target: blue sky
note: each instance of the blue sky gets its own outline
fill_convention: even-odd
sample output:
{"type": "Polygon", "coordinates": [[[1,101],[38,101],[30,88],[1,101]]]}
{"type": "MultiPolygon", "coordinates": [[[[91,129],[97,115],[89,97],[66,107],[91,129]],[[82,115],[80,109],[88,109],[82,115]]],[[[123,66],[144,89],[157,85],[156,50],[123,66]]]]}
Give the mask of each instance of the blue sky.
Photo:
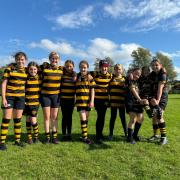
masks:
{"type": "Polygon", "coordinates": [[[0,61],[2,66],[13,60],[12,56],[15,52],[20,50],[27,53],[29,61],[34,60],[40,63],[47,60],[48,55],[50,51],[57,51],[60,55],[62,60],[61,64],[63,65],[64,61],[68,59],[74,60],[77,68],[80,60],[84,59],[88,60],[92,69],[95,58],[103,58],[107,56],[111,57],[115,62],[122,63],[127,69],[132,60],[131,56],[131,52],[139,47],[148,48],[153,55],[157,52],[161,52],[168,56],[172,59],[175,69],[178,73],[178,79],[180,79],[180,0],[99,0],[97,1],[89,0],[7,0],[0,2],[0,61]]]}

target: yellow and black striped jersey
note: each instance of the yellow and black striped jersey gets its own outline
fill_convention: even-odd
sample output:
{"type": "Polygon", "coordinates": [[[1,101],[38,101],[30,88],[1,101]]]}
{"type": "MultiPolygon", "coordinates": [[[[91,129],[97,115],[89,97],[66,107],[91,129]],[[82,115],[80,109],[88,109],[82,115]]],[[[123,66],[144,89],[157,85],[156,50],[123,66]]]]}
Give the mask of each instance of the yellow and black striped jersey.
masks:
{"type": "Polygon", "coordinates": [[[124,76],[120,77],[120,78],[114,75],[113,76],[109,84],[109,88],[110,102],[110,106],[113,107],[124,107],[125,101],[125,97],[127,93],[127,89],[125,84],[126,78],[124,76]]]}
{"type": "Polygon", "coordinates": [[[25,85],[27,77],[26,70],[26,68],[19,69],[16,65],[16,64],[11,65],[13,66],[8,66],[4,71],[3,77],[3,81],[5,79],[7,79],[6,96],[13,96],[24,97],[25,95],[25,85]]]}
{"type": "Polygon", "coordinates": [[[32,77],[34,76],[28,76],[25,87],[26,87],[25,90],[25,104],[29,106],[38,106],[39,104],[39,98],[41,89],[41,85],[42,81],[39,75],[35,75],[37,76],[32,77]]]}
{"type": "Polygon", "coordinates": [[[77,76],[75,72],[69,73],[64,70],[63,73],[63,75],[61,79],[61,83],[60,94],[62,96],[59,96],[63,99],[74,99],[75,97],[76,85],[75,87],[76,83],[75,76],[77,76]]]}
{"type": "Polygon", "coordinates": [[[90,102],[91,90],[91,89],[95,87],[95,82],[92,78],[92,80],[88,80],[88,75],[87,75],[84,77],[81,76],[79,72],[77,76],[76,87],[76,106],[79,107],[88,107],[90,102]]]}
{"type": "Polygon", "coordinates": [[[108,90],[109,82],[110,82],[112,78],[112,74],[108,72],[109,73],[103,74],[99,72],[90,72],[93,77],[96,84],[95,89],[95,99],[109,100],[107,99],[109,99],[108,94],[108,90]]]}
{"type": "Polygon", "coordinates": [[[46,63],[40,66],[42,74],[42,83],[41,94],[59,94],[60,92],[61,78],[63,74],[63,67],[61,66],[57,66],[56,68],[52,67],[49,63],[46,63]]]}

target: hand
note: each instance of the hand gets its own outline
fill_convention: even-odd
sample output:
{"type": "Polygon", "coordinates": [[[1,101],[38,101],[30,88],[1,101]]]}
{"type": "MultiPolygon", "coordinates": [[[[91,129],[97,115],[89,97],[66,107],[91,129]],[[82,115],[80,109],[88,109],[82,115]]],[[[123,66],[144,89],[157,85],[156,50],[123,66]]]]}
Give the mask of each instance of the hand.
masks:
{"type": "Polygon", "coordinates": [[[89,105],[90,108],[93,108],[94,106],[94,102],[90,102],[89,105]]]}
{"type": "Polygon", "coordinates": [[[93,78],[89,73],[88,75],[88,81],[92,81],[93,79],[93,78]]]}
{"type": "Polygon", "coordinates": [[[152,98],[150,102],[152,105],[153,106],[159,105],[159,101],[157,101],[154,97],[153,100],[152,98]]]}
{"type": "Polygon", "coordinates": [[[143,106],[144,105],[149,105],[149,103],[147,99],[142,99],[143,106]]]}
{"type": "Polygon", "coordinates": [[[8,104],[6,98],[2,100],[2,103],[3,107],[8,107],[8,104]]]}

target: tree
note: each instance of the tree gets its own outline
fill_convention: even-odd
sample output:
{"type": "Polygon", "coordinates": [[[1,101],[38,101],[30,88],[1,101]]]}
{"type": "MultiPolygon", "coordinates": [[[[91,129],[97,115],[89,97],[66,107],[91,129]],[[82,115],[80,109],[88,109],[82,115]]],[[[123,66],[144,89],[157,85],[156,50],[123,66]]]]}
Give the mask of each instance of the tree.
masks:
{"type": "MultiPolygon", "coordinates": [[[[109,57],[105,57],[104,60],[107,60],[110,66],[109,67],[109,72],[112,73],[113,73],[114,69],[114,61],[109,57]]],[[[99,71],[99,62],[101,59],[100,58],[96,58],[96,60],[94,64],[94,71],[99,71]]]]}
{"type": "Polygon", "coordinates": [[[166,69],[168,78],[169,81],[173,81],[177,76],[177,74],[175,70],[174,71],[174,67],[171,59],[167,56],[166,56],[159,52],[158,53],[157,51],[156,56],[161,62],[164,68],[166,69]]]}
{"type": "Polygon", "coordinates": [[[133,57],[133,61],[131,65],[130,63],[130,69],[132,69],[136,67],[142,68],[144,66],[149,66],[151,61],[151,55],[149,50],[147,49],[141,48],[139,47],[138,49],[133,51],[131,55],[133,57]]]}

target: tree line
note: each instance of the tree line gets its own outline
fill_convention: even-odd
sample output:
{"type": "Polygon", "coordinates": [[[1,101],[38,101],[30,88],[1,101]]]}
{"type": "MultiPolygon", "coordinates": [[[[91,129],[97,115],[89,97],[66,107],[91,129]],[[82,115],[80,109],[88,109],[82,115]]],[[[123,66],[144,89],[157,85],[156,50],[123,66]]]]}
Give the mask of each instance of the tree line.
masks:
{"type": "MultiPolygon", "coordinates": [[[[159,59],[160,59],[161,62],[164,68],[166,69],[168,77],[168,81],[174,81],[177,76],[177,74],[174,68],[172,61],[169,57],[165,55],[160,52],[157,52],[154,57],[152,55],[148,49],[142,48],[140,47],[138,48],[132,52],[131,56],[132,58],[132,62],[129,66],[129,69],[127,70],[130,70],[136,67],[137,67],[141,68],[145,66],[149,66],[153,58],[155,57],[159,59]]],[[[109,62],[110,66],[109,72],[113,72],[114,62],[110,57],[108,57],[104,58],[109,62]]],[[[98,57],[95,61],[94,65],[94,69],[95,71],[99,69],[99,63],[100,59],[98,57]]]]}

